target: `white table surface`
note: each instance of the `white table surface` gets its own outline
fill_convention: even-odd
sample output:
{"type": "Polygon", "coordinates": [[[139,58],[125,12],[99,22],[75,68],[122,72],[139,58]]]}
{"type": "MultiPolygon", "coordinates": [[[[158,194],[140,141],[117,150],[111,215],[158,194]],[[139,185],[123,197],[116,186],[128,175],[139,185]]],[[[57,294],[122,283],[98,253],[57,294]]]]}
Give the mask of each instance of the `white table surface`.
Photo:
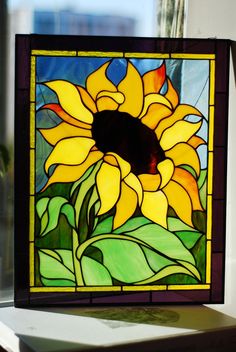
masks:
{"type": "Polygon", "coordinates": [[[0,345],[8,351],[19,352],[37,351],[41,352],[66,351],[119,351],[123,352],[132,350],[137,351],[180,351],[181,345],[181,351],[236,351],[236,319],[204,306],[169,306],[151,307],[144,306],[140,307],[117,307],[61,308],[23,309],[12,307],[0,307],[0,345]]]}

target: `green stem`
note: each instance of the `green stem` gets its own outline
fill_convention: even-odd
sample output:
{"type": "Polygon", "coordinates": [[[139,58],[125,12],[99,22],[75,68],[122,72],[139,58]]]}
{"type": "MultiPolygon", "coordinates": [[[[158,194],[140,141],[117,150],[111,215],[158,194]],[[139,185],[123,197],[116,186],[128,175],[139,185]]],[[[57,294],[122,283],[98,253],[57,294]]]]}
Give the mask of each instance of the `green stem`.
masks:
{"type": "Polygon", "coordinates": [[[142,245],[148,248],[152,248],[151,246],[141,240],[135,238],[130,236],[125,235],[111,234],[102,234],[104,235],[99,235],[91,238],[84,242],[79,246],[76,254],[77,258],[77,260],[80,260],[86,248],[95,242],[105,239],[115,239],[126,240],[137,243],[137,244],[142,245]]]}
{"type": "Polygon", "coordinates": [[[72,252],[74,264],[75,277],[77,286],[84,286],[83,278],[82,275],[81,264],[79,259],[77,258],[76,253],[79,246],[78,235],[78,233],[73,228],[72,237],[72,252]]]}

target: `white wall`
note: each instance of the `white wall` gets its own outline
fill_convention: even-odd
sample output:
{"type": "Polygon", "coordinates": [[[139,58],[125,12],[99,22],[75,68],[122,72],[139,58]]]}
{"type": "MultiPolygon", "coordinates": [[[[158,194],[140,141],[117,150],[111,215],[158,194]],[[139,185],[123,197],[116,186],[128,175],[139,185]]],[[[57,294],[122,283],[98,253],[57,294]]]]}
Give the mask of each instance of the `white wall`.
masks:
{"type": "MultiPolygon", "coordinates": [[[[226,243],[226,282],[225,305],[215,305],[210,307],[221,311],[232,316],[236,317],[236,223],[235,219],[236,215],[236,160],[235,156],[236,152],[236,140],[235,136],[236,130],[236,100],[235,77],[234,68],[236,72],[236,55],[234,56],[235,67],[233,67],[233,56],[231,56],[230,79],[229,121],[228,158],[227,198],[227,220],[226,243]]],[[[187,19],[186,37],[193,38],[212,38],[236,40],[236,0],[188,0],[186,21],[187,19]]],[[[236,54],[236,49],[233,53],[236,54]]]]}

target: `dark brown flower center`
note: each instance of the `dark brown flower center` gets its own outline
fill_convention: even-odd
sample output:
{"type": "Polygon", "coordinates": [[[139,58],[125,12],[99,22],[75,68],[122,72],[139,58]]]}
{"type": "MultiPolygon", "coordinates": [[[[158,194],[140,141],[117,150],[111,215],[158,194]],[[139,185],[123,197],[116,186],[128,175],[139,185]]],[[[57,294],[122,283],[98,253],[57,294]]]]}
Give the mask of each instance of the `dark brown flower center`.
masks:
{"type": "Polygon", "coordinates": [[[98,149],[104,153],[113,152],[117,154],[130,163],[132,172],[137,175],[145,173],[152,174],[157,174],[157,164],[161,161],[165,159],[165,155],[153,130],[142,124],[140,120],[131,116],[130,114],[123,112],[107,110],[102,111],[94,114],[94,121],[92,125],[92,135],[98,149]]]}

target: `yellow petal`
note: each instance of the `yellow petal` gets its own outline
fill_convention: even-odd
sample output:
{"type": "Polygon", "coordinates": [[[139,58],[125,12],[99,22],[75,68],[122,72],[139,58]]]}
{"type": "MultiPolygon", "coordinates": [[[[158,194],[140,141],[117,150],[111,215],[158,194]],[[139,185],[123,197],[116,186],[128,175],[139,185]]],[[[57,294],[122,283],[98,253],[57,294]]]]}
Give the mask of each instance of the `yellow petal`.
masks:
{"type": "Polygon", "coordinates": [[[190,198],[188,194],[183,187],[174,181],[170,181],[164,189],[163,187],[163,192],[164,192],[168,200],[169,205],[172,207],[180,219],[187,224],[193,227],[192,218],[192,204],[190,198]]]}
{"type": "Polygon", "coordinates": [[[85,161],[87,157],[90,150],[95,143],[92,139],[84,137],[74,137],[70,138],[64,139],[58,142],[58,143],[54,148],[48,158],[45,164],[45,169],[47,173],[51,165],[55,164],[76,165],[80,164],[85,161]]]}
{"type": "Polygon", "coordinates": [[[113,207],[116,203],[120,195],[120,185],[121,181],[120,174],[120,170],[116,167],[109,164],[105,162],[103,162],[100,169],[97,174],[96,181],[98,192],[100,198],[101,204],[98,214],[99,215],[106,213],[108,211],[113,208],[113,207]]]}
{"type": "Polygon", "coordinates": [[[185,143],[179,143],[171,149],[165,152],[166,157],[170,158],[174,162],[175,166],[184,165],[188,165],[192,167],[196,172],[199,177],[200,169],[200,163],[198,155],[193,147],[185,143]]]}
{"type": "Polygon", "coordinates": [[[176,107],[179,103],[179,97],[177,92],[172,84],[171,80],[168,77],[167,79],[167,85],[168,83],[167,92],[165,95],[165,96],[171,103],[171,104],[175,110],[176,107]]]}
{"type": "Polygon", "coordinates": [[[138,177],[142,185],[144,191],[157,191],[159,187],[161,182],[161,178],[159,174],[142,174],[138,176],[138,177]]]}
{"type": "Polygon", "coordinates": [[[97,112],[96,105],[94,101],[88,93],[85,88],[81,87],[82,86],[77,86],[77,88],[79,91],[83,102],[86,106],[92,113],[96,113],[97,112]]]}
{"type": "MultiPolygon", "coordinates": [[[[140,118],[141,118],[146,114],[148,109],[151,104],[159,104],[163,105],[169,109],[171,113],[172,109],[172,106],[168,100],[163,96],[159,94],[156,94],[152,93],[145,96],[144,101],[144,105],[142,111],[142,112],[139,117],[140,118]]],[[[166,110],[167,115],[165,116],[168,116],[169,112],[166,110]]]]}
{"type": "Polygon", "coordinates": [[[108,61],[95,71],[90,74],[87,79],[86,84],[87,89],[90,95],[92,96],[93,100],[96,100],[97,95],[100,91],[104,90],[114,92],[118,91],[117,90],[115,86],[106,76],[106,72],[107,68],[110,64],[110,61],[108,61]]]}
{"type": "Polygon", "coordinates": [[[164,130],[171,126],[176,122],[180,120],[182,120],[188,115],[193,115],[202,116],[202,115],[197,109],[192,106],[183,104],[182,104],[178,106],[172,115],[167,117],[161,121],[160,122],[155,131],[158,138],[159,140],[164,130]]]}
{"type": "Polygon", "coordinates": [[[173,180],[180,184],[187,192],[189,196],[192,203],[193,210],[199,210],[203,211],[203,209],[201,205],[197,183],[195,179],[189,172],[185,170],[180,168],[176,168],[173,176],[173,180]]]}
{"type": "Polygon", "coordinates": [[[60,124],[55,127],[54,127],[47,129],[39,129],[40,133],[42,134],[44,138],[49,144],[54,145],[58,143],[58,141],[59,141],[66,138],[80,136],[88,137],[92,138],[92,135],[91,130],[76,127],[65,122],[61,122],[60,124]]]}
{"type": "Polygon", "coordinates": [[[144,124],[151,129],[154,130],[162,119],[165,118],[171,114],[172,112],[169,108],[162,104],[158,103],[154,103],[149,106],[147,111],[145,115],[141,118],[142,123],[144,124]]]}
{"type": "Polygon", "coordinates": [[[125,223],[134,213],[136,209],[138,201],[137,193],[131,188],[124,183],[126,182],[122,182],[121,185],[121,192],[120,197],[116,205],[116,212],[115,214],[113,228],[115,229],[119,227],[125,223]]]}
{"type": "Polygon", "coordinates": [[[133,189],[136,193],[138,197],[139,206],[141,204],[143,197],[143,191],[142,186],[139,180],[133,173],[129,173],[125,178],[124,180],[127,185],[133,189]]]}
{"type": "Polygon", "coordinates": [[[103,155],[103,153],[99,151],[93,151],[95,152],[90,152],[86,160],[80,165],[58,165],[49,179],[42,191],[44,190],[50,185],[54,183],[64,183],[73,182],[80,179],[80,178],[87,170],[87,169],[101,159],[103,155]]]}
{"type": "Polygon", "coordinates": [[[180,142],[187,142],[191,136],[192,136],[200,129],[202,122],[203,121],[201,121],[197,123],[193,123],[186,121],[177,121],[175,124],[164,131],[160,140],[160,144],[163,150],[165,151],[171,148],[175,145],[180,142]]]}
{"type": "Polygon", "coordinates": [[[126,112],[135,117],[139,116],[140,113],[142,109],[143,101],[143,85],[141,77],[135,67],[129,62],[128,61],[127,68],[127,73],[124,79],[119,83],[118,87],[118,91],[121,92],[125,96],[125,100],[123,104],[121,104],[118,110],[122,112],[126,112]]]}
{"type": "Polygon", "coordinates": [[[196,149],[201,145],[206,144],[206,143],[201,137],[197,136],[193,136],[188,140],[188,144],[192,146],[195,150],[196,149]]]}
{"type": "Polygon", "coordinates": [[[97,102],[96,101],[98,111],[111,110],[117,110],[119,105],[119,104],[109,97],[102,97],[98,99],[97,102]]]}
{"type": "Polygon", "coordinates": [[[124,97],[122,93],[117,92],[113,92],[101,91],[97,96],[97,105],[98,111],[109,110],[116,110],[120,104],[124,102],[124,97]]]}
{"type": "Polygon", "coordinates": [[[83,128],[87,129],[91,129],[91,124],[86,123],[78,120],[74,118],[68,114],[63,110],[59,104],[53,103],[51,104],[47,104],[41,107],[40,109],[48,109],[52,111],[56,114],[64,121],[74,126],[83,128]]]}
{"type": "Polygon", "coordinates": [[[97,95],[97,99],[98,99],[102,97],[109,97],[119,104],[122,104],[124,102],[125,98],[123,94],[119,92],[112,92],[106,91],[102,91],[97,95]]]}
{"type": "Polygon", "coordinates": [[[45,84],[57,94],[60,104],[65,111],[73,117],[77,119],[86,123],[93,123],[93,115],[87,108],[83,103],[79,92],[75,85],[69,82],[62,80],[58,80],[56,81],[52,81],[45,83],[45,84]]]}
{"type": "Polygon", "coordinates": [[[160,90],[164,83],[166,71],[165,64],[163,63],[160,67],[154,70],[148,72],[143,75],[144,90],[144,94],[146,95],[150,93],[156,93],[160,90]]]}
{"type": "Polygon", "coordinates": [[[167,216],[168,204],[167,199],[165,195],[162,191],[159,191],[155,192],[144,192],[142,206],[141,204],[141,209],[144,216],[156,223],[166,228],[167,228],[167,216]]]}
{"type": "Polygon", "coordinates": [[[161,181],[160,188],[162,188],[167,185],[168,181],[169,182],[173,175],[174,171],[174,165],[171,159],[166,159],[165,160],[159,163],[158,162],[157,168],[159,172],[161,177],[161,181]]]}
{"type": "Polygon", "coordinates": [[[120,167],[119,168],[121,172],[121,176],[122,180],[124,178],[130,173],[131,169],[131,165],[118,155],[118,154],[110,152],[105,155],[104,160],[105,161],[111,165],[118,167],[120,167]]]}

